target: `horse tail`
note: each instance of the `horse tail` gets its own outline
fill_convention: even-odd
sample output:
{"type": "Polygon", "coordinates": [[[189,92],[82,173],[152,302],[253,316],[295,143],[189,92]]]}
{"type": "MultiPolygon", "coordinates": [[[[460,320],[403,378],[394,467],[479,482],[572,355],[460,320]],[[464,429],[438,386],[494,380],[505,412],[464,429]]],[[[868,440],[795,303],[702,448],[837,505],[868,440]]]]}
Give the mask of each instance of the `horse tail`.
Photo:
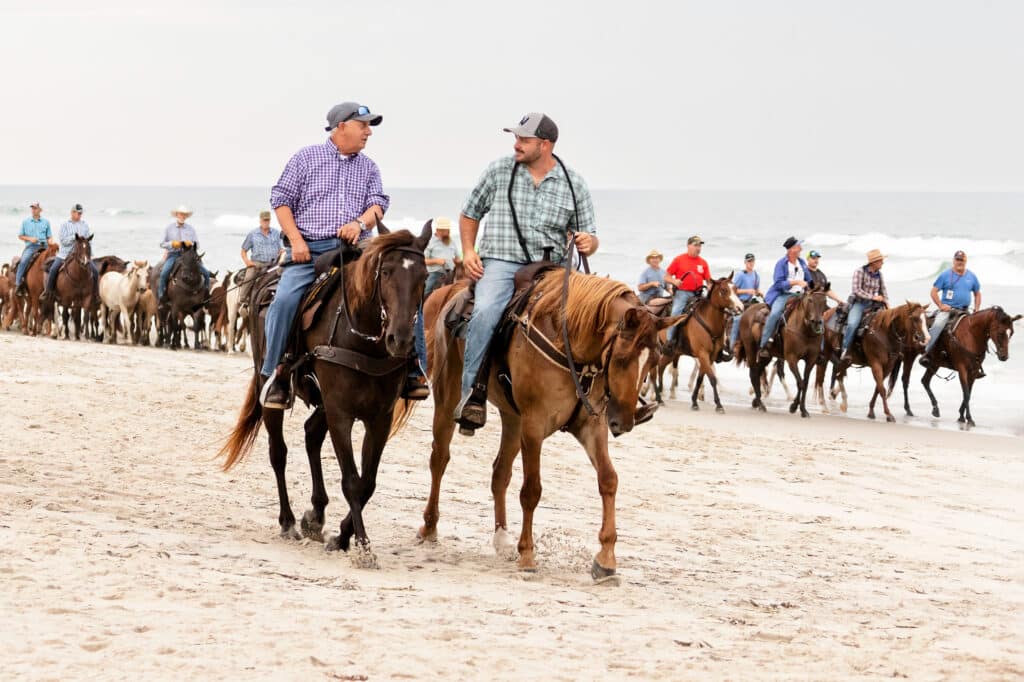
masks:
{"type": "Polygon", "coordinates": [[[737,351],[735,355],[735,365],[740,366],[746,362],[746,347],[742,340],[737,344],[738,346],[737,351]]]}
{"type": "Polygon", "coordinates": [[[246,456],[252,448],[258,434],[258,430],[262,417],[262,408],[258,400],[257,377],[255,373],[249,386],[245,401],[241,409],[236,425],[225,443],[217,453],[217,457],[225,457],[222,469],[225,473],[246,456]]]}
{"type": "Polygon", "coordinates": [[[395,436],[405,427],[415,410],[417,401],[409,400],[404,398],[399,400],[395,407],[393,414],[391,426],[388,438],[395,436]]]}

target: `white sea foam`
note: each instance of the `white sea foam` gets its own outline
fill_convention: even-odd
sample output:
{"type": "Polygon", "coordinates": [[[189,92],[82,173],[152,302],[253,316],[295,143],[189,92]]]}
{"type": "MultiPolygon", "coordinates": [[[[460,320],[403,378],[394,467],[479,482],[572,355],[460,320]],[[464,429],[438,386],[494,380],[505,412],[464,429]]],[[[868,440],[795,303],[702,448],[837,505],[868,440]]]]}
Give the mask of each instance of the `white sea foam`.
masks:
{"type": "Polygon", "coordinates": [[[1024,251],[1024,242],[1015,240],[978,239],[968,236],[962,238],[941,236],[915,236],[899,237],[876,232],[857,235],[851,235],[831,233],[818,233],[810,235],[804,242],[805,249],[812,248],[819,248],[824,252],[826,247],[837,247],[845,251],[866,252],[872,249],[879,249],[889,257],[903,257],[912,256],[918,258],[931,257],[948,260],[952,259],[952,254],[961,249],[967,251],[969,256],[1004,256],[1016,252],[1024,251]]]}
{"type": "Polygon", "coordinates": [[[218,215],[211,223],[217,228],[238,229],[253,229],[259,225],[259,219],[258,214],[251,215],[231,214],[218,215]]]}

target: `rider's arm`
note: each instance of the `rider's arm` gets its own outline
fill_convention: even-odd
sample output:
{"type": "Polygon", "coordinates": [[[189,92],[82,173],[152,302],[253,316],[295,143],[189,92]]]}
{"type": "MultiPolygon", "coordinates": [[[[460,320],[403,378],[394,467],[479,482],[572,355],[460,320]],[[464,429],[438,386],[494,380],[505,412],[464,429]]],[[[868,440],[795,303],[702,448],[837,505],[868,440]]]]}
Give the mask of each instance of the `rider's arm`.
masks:
{"type": "Polygon", "coordinates": [[[941,308],[942,304],[939,294],[939,288],[934,286],[931,289],[930,296],[932,301],[936,307],[941,308]]]}
{"type": "Polygon", "coordinates": [[[293,246],[300,243],[304,243],[304,240],[296,225],[291,207],[287,205],[283,205],[275,208],[275,214],[283,232],[293,246]]]}
{"type": "Polygon", "coordinates": [[[981,309],[981,304],[982,298],[980,290],[974,292],[974,311],[976,312],[981,309]]]}
{"type": "Polygon", "coordinates": [[[254,264],[249,257],[247,250],[243,248],[240,252],[241,258],[247,267],[251,267],[255,265],[254,264]]]}

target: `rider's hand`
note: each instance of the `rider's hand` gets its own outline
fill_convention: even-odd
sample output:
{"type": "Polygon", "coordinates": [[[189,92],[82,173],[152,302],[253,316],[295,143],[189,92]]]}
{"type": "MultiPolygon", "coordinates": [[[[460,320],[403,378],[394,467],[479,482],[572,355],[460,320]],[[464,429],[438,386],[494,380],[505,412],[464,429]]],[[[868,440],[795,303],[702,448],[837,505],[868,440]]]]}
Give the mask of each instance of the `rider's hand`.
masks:
{"type": "Polygon", "coordinates": [[[873,296],[873,300],[879,302],[885,302],[885,298],[880,295],[873,296]]]}
{"type": "Polygon", "coordinates": [[[171,242],[171,247],[174,248],[181,248],[182,244],[182,242],[176,240],[171,242]]]}
{"type": "Polygon", "coordinates": [[[593,236],[587,233],[577,232],[575,235],[575,242],[577,250],[581,255],[588,256],[594,252],[595,244],[593,236]]]}
{"type": "Polygon", "coordinates": [[[298,263],[305,263],[311,261],[311,255],[307,243],[301,239],[296,240],[292,240],[291,248],[292,252],[292,261],[298,263]]]}
{"type": "Polygon", "coordinates": [[[473,249],[464,253],[463,263],[466,273],[473,281],[478,280],[483,276],[484,270],[481,259],[473,249]]]}
{"type": "Polygon", "coordinates": [[[947,312],[951,310],[951,306],[950,306],[946,304],[940,303],[939,306],[939,310],[943,312],[947,312]]]}
{"type": "Polygon", "coordinates": [[[361,231],[357,222],[350,222],[342,226],[337,233],[338,238],[342,239],[354,245],[358,240],[361,231]]]}
{"type": "Polygon", "coordinates": [[[189,241],[184,241],[183,244],[186,248],[191,248],[193,244],[193,242],[189,241]]]}

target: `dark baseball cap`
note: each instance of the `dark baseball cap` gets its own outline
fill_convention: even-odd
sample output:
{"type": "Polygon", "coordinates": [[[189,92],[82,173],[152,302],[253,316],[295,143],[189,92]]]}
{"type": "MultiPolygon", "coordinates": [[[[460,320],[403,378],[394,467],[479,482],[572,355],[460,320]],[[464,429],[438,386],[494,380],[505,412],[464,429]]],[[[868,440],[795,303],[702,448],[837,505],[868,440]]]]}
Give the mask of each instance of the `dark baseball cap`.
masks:
{"type": "Polygon", "coordinates": [[[782,246],[787,249],[791,248],[794,246],[802,244],[803,242],[802,240],[798,240],[795,236],[791,236],[785,240],[782,246]]]}
{"type": "Polygon", "coordinates": [[[816,250],[811,250],[808,255],[809,258],[820,258],[821,256],[820,252],[816,250]]]}
{"type": "Polygon", "coordinates": [[[752,253],[747,253],[744,258],[744,262],[754,261],[756,256],[752,253]]]}
{"type": "Polygon", "coordinates": [[[966,260],[967,256],[963,250],[959,250],[954,253],[953,259],[954,257],[954,260],[966,260]]]}
{"type": "Polygon", "coordinates": [[[519,137],[529,138],[532,137],[551,141],[553,143],[557,141],[558,135],[558,129],[553,120],[543,113],[537,112],[533,112],[525,115],[521,118],[518,125],[514,127],[504,128],[503,131],[511,133],[519,137]]]}
{"type": "Polygon", "coordinates": [[[355,102],[344,102],[331,108],[327,115],[327,125],[324,131],[331,131],[341,123],[352,120],[367,122],[372,126],[378,126],[382,121],[382,115],[371,113],[368,107],[355,102]]]}
{"type": "Polygon", "coordinates": [[[701,237],[697,235],[692,235],[694,236],[689,237],[687,241],[687,245],[694,244],[698,245],[702,245],[705,243],[701,238],[701,237]]]}
{"type": "Polygon", "coordinates": [[[72,211],[79,212],[83,212],[84,210],[83,206],[79,203],[76,203],[71,209],[72,211]]]}

